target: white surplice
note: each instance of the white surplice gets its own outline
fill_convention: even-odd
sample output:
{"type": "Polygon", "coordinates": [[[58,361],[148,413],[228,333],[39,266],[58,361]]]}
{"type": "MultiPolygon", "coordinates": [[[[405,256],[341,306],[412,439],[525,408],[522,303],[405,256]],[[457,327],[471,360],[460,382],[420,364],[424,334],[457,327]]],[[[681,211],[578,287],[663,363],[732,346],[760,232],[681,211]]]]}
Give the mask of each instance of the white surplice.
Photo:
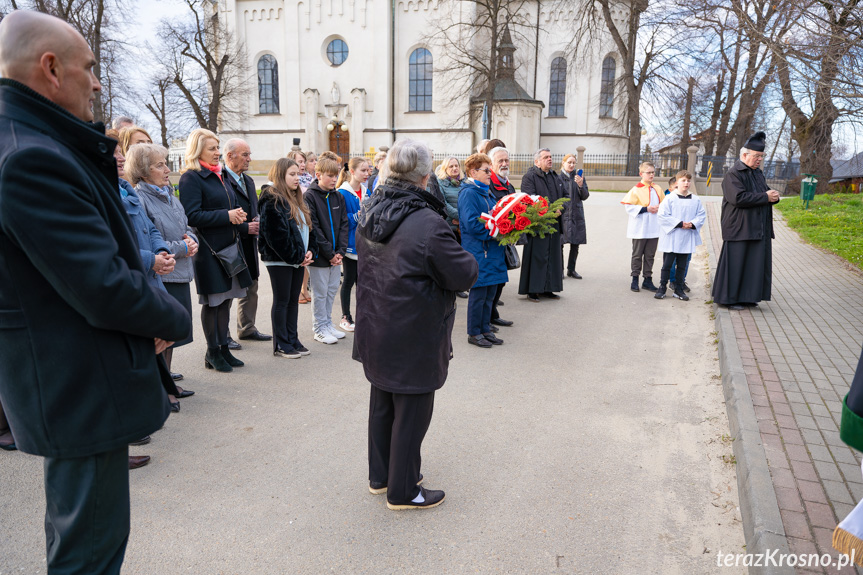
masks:
{"type": "Polygon", "coordinates": [[[697,246],[702,244],[700,230],[706,220],[706,212],[699,198],[693,194],[688,198],[684,198],[675,193],[671,193],[665,199],[660,206],[658,217],[661,233],[659,237],[658,250],[664,253],[694,253],[697,246]],[[675,227],[682,222],[690,222],[694,225],[694,229],[686,229],[675,227]]]}

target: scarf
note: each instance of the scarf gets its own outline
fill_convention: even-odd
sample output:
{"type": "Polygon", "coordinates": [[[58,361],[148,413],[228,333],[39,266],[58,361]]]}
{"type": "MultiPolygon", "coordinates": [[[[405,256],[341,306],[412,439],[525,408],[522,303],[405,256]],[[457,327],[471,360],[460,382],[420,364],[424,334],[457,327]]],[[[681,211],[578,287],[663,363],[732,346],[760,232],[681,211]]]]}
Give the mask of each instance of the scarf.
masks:
{"type": "Polygon", "coordinates": [[[214,173],[218,176],[221,181],[222,178],[222,168],[221,164],[211,165],[199,159],[201,166],[209,170],[214,173]]]}
{"type": "Polygon", "coordinates": [[[463,178],[459,178],[445,177],[444,180],[450,185],[454,187],[460,187],[461,184],[463,180],[463,178]]]}
{"type": "Polygon", "coordinates": [[[490,185],[489,184],[485,184],[479,181],[472,178],[468,178],[468,181],[483,191],[488,191],[490,187],[490,185]]]}

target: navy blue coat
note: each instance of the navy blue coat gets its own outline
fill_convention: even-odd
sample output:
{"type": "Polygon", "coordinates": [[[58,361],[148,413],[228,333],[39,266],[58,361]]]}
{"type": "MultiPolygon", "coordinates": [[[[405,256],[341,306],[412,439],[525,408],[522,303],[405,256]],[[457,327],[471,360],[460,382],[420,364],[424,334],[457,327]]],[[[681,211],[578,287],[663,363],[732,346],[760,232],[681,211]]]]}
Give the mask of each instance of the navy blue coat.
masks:
{"type": "Polygon", "coordinates": [[[505,260],[504,249],[490,234],[479,219],[482,213],[490,213],[497,201],[490,189],[483,190],[469,179],[465,179],[462,183],[458,201],[459,221],[462,247],[474,256],[479,266],[479,275],[473,287],[482,287],[506,283],[508,278],[505,260]]]}
{"type": "Polygon", "coordinates": [[[148,283],[131,223],[120,199],[116,162],[112,156],[117,142],[105,136],[100,125],[88,125],[20,83],[0,78],[0,174],[0,350],[0,397],[19,450],[48,457],[80,457],[118,449],[159,429],[171,411],[160,381],[153,338],[177,341],[191,333],[191,318],[182,305],[165,291],[153,289],[148,283]]]}

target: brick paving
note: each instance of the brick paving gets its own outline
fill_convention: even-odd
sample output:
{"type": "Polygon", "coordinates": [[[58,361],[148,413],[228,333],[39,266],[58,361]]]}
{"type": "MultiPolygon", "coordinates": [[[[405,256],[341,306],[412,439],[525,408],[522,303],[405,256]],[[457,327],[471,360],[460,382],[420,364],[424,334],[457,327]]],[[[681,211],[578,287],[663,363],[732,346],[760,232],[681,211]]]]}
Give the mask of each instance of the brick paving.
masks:
{"type": "MultiPolygon", "coordinates": [[[[845,445],[839,438],[842,399],[850,386],[863,344],[863,274],[839,258],[804,243],[775,211],[774,222],[772,301],[731,314],[733,327],[754,407],[789,546],[792,553],[834,553],[831,544],[832,530],[863,496],[863,476],[860,465],[861,455],[845,445]]],[[[721,250],[720,203],[708,203],[707,207],[712,248],[717,259],[721,250]]],[[[798,570],[799,573],[834,573],[834,568],[819,570],[798,570]]]]}

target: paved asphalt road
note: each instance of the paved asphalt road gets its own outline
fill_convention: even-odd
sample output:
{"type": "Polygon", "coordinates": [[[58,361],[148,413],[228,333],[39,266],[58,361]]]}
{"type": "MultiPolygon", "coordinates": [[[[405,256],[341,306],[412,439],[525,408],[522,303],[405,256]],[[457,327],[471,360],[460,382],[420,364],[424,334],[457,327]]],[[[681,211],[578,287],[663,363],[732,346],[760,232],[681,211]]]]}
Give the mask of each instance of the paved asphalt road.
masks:
{"type": "MultiPolygon", "coordinates": [[[[633,293],[628,289],[630,241],[625,238],[626,217],[618,194],[594,193],[586,203],[588,241],[577,266],[585,280],[566,279],[561,301],[534,304],[517,295],[518,272],[513,272],[503,295],[502,315],[516,324],[500,331],[506,345],[489,350],[467,345],[464,300],[460,300],[449,381],[436,397],[435,413],[423,449],[426,486],[447,490],[447,501],[434,510],[393,512],[367,490],[366,435],[368,388],[360,364],[350,360],[351,337],[327,347],[312,340],[310,305],[301,306],[300,335],[313,354],[298,361],[273,358],[269,343],[247,343],[238,356],[248,364],[229,375],[203,370],[204,341],[198,324],[194,343],[176,351],[174,369],[187,375],[183,385],[196,391],[146,447],[132,448],[132,453],[152,455],[150,466],[131,472],[132,528],[124,574],[439,573],[555,573],[644,574],[741,573],[744,569],[716,568],[716,552],[743,552],[733,463],[724,408],[710,311],[704,251],[694,258],[690,273],[691,301],[654,300],[649,292],[633,293]]],[[[44,572],[42,460],[18,453],[0,453],[0,574],[44,572]]],[[[262,277],[259,327],[270,334],[269,283],[262,277]]],[[[653,268],[658,280],[661,259],[653,268]]]]}

